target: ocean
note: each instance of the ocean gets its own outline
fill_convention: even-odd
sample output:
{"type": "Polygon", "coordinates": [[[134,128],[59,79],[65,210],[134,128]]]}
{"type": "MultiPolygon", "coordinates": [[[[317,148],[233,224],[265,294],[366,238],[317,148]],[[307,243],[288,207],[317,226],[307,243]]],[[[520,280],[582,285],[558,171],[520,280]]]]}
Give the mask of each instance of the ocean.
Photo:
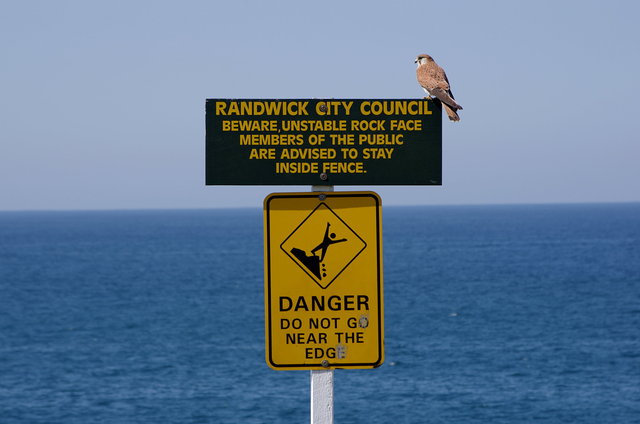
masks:
{"type": "MultiPolygon", "coordinates": [[[[309,423],[309,371],[272,371],[264,361],[263,250],[262,210],[250,209],[225,210],[38,212],[0,212],[0,423],[124,424],[129,423],[309,423]]],[[[372,370],[336,370],[335,375],[335,423],[640,423],[640,204],[384,207],[385,364],[372,370]]]]}

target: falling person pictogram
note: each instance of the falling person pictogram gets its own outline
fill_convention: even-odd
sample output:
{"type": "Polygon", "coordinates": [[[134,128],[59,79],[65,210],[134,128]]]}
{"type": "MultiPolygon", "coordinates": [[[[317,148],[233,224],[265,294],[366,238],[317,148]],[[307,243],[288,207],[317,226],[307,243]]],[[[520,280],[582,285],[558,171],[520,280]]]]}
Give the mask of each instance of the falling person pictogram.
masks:
{"type": "Polygon", "coordinates": [[[309,255],[303,250],[295,247],[291,249],[291,253],[310,271],[320,280],[326,275],[326,269],[323,262],[329,247],[334,244],[347,241],[346,238],[336,240],[336,234],[332,232],[330,234],[330,224],[328,221],[322,241],[311,251],[311,255],[309,255]],[[315,254],[319,249],[321,252],[321,256],[319,257],[315,254]],[[321,273],[320,265],[322,265],[322,271],[321,273]]]}
{"type": "Polygon", "coordinates": [[[322,253],[321,252],[320,262],[322,262],[326,254],[328,247],[333,244],[346,241],[345,238],[338,240],[334,240],[337,234],[333,233],[329,234],[330,224],[331,223],[327,223],[327,225],[324,236],[323,241],[316,247],[311,251],[312,254],[321,249],[322,253]]]}

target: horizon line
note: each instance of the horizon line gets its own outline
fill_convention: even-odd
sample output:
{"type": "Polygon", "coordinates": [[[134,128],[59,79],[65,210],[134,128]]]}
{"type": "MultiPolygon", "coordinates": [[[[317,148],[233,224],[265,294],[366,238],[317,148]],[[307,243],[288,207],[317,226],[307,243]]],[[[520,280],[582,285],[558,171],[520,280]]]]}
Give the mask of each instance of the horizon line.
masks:
{"type": "MultiPolygon", "coordinates": [[[[252,210],[259,210],[264,209],[260,206],[248,206],[235,206],[201,207],[196,206],[188,207],[125,207],[103,208],[54,208],[32,209],[0,209],[0,213],[34,213],[49,212],[53,213],[74,212],[142,212],[147,211],[151,212],[158,211],[202,211],[237,210],[241,209],[252,210]]],[[[477,203],[449,203],[427,204],[392,204],[388,205],[382,204],[383,207],[391,208],[424,207],[480,207],[484,206],[488,207],[533,206],[562,206],[595,205],[625,205],[640,204],[640,200],[636,201],[578,201],[556,202],[513,202],[477,203]]]]}

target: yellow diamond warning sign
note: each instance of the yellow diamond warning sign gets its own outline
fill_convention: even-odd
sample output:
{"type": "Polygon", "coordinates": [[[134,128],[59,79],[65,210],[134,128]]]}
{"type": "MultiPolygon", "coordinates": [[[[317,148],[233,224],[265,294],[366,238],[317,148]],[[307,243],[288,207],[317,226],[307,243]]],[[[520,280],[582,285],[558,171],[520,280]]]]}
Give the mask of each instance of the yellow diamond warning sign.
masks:
{"type": "Polygon", "coordinates": [[[373,368],[381,365],[384,357],[383,338],[383,310],[381,204],[379,196],[372,192],[274,193],[264,200],[265,243],[265,314],[266,358],[268,365],[275,369],[373,368]]]}
{"type": "Polygon", "coordinates": [[[280,246],[309,276],[313,281],[323,288],[327,288],[340,274],[367,246],[366,242],[324,202],[320,202],[317,206],[280,246]]]}

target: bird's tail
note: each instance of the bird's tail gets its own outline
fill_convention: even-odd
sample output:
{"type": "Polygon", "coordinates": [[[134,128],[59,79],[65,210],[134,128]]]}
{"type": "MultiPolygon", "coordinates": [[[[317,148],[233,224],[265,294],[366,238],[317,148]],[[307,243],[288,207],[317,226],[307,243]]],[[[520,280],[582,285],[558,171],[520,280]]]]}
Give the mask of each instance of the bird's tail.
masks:
{"type": "MultiPolygon", "coordinates": [[[[451,121],[460,121],[460,118],[455,109],[454,109],[445,103],[442,103],[446,113],[447,113],[448,117],[451,121]]],[[[459,107],[460,110],[463,107],[459,107]]]]}

